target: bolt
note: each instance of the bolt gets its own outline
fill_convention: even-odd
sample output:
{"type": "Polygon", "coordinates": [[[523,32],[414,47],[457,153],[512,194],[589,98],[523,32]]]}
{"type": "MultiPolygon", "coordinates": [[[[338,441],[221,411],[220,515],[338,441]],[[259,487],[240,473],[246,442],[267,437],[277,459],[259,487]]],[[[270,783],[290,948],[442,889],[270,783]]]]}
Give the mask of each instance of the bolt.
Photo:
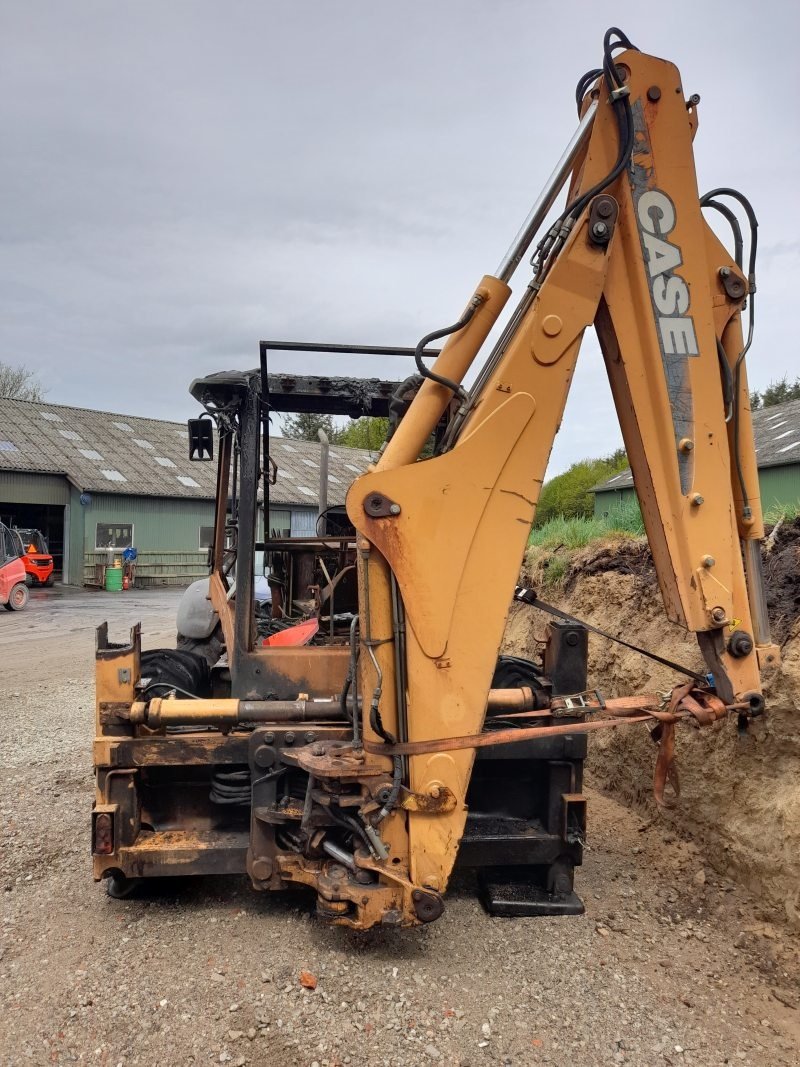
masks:
{"type": "Polygon", "coordinates": [[[292,731],[290,731],[285,734],[284,740],[286,745],[292,745],[295,740],[295,733],[292,731]]]}
{"type": "Polygon", "coordinates": [[[687,438],[682,438],[679,442],[678,447],[681,452],[688,452],[692,451],[694,447],[694,443],[691,439],[687,438]]]}
{"type": "Polygon", "coordinates": [[[273,731],[267,731],[264,735],[264,741],[269,744],[273,743],[275,739],[275,735],[273,731]]]}
{"type": "Polygon", "coordinates": [[[648,88],[647,93],[647,97],[651,102],[655,102],[659,100],[661,96],[661,89],[657,85],[653,85],[648,88]]]}
{"type": "Polygon", "coordinates": [[[598,221],[593,224],[592,231],[592,235],[597,239],[605,238],[608,234],[608,228],[607,224],[601,221],[598,221]]]}
{"type": "Polygon", "coordinates": [[[401,513],[401,508],[398,503],[392,503],[389,509],[391,515],[397,515],[401,513]]]}
{"type": "Polygon", "coordinates": [[[727,266],[722,266],[719,270],[719,275],[723,278],[727,278],[731,273],[731,269],[727,266]]]}
{"type": "Polygon", "coordinates": [[[691,504],[695,506],[701,506],[704,502],[704,497],[698,493],[694,493],[691,498],[691,504]]]}
{"type": "Polygon", "coordinates": [[[268,858],[261,858],[255,860],[252,865],[252,873],[255,878],[260,881],[266,881],[272,876],[273,866],[272,861],[268,858]]]}
{"type": "Polygon", "coordinates": [[[699,104],[701,99],[700,94],[695,93],[690,96],[689,100],[689,104],[695,107],[699,104]]]}
{"type": "Polygon", "coordinates": [[[305,734],[305,741],[310,744],[315,741],[316,737],[315,732],[310,731],[305,734]]]}
{"type": "Polygon", "coordinates": [[[713,608],[711,614],[712,620],[717,623],[721,623],[725,621],[726,615],[725,609],[720,606],[713,608]]]}
{"type": "Polygon", "coordinates": [[[599,217],[605,219],[610,218],[613,213],[613,206],[610,199],[602,199],[597,202],[596,208],[596,212],[599,217]]]}
{"type": "Polygon", "coordinates": [[[565,641],[568,646],[575,647],[578,643],[579,640],[577,632],[571,631],[566,636],[565,641]]]}
{"type": "Polygon", "coordinates": [[[710,555],[703,555],[701,562],[703,567],[707,569],[712,568],[715,564],[715,559],[710,555]]]}

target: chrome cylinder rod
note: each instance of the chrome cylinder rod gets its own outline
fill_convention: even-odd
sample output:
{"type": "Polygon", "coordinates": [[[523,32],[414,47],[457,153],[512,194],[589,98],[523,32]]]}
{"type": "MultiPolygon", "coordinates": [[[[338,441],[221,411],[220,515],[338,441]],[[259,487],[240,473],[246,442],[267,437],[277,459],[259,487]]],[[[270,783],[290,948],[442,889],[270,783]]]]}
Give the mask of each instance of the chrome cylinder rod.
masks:
{"type": "Polygon", "coordinates": [[[771,637],[761,551],[761,540],[745,540],[744,545],[744,557],[749,604],[751,613],[755,642],[757,646],[771,644],[771,637]]]}
{"type": "Polygon", "coordinates": [[[573,165],[591,130],[597,107],[597,101],[592,101],[586,111],[579,125],[547,183],[520,230],[497,269],[494,276],[500,280],[507,283],[518,266],[572,171],[573,165]]]}

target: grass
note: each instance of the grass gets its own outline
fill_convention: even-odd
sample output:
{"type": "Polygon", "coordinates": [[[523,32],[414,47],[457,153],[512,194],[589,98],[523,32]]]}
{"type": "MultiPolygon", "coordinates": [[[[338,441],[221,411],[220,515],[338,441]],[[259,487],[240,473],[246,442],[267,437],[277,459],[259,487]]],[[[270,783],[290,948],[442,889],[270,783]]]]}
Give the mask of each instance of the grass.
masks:
{"type": "Polygon", "coordinates": [[[553,588],[563,584],[569,570],[574,553],[594,542],[607,540],[611,538],[634,538],[644,536],[645,531],[637,501],[621,504],[606,517],[555,517],[532,529],[529,538],[529,551],[526,557],[526,565],[531,570],[531,582],[553,588]]]}
{"type": "Polygon", "coordinates": [[[764,521],[768,526],[772,526],[782,520],[788,522],[795,520],[800,516],[800,505],[796,504],[787,504],[783,505],[774,505],[764,513],[764,521]]]}
{"type": "Polygon", "coordinates": [[[573,550],[582,548],[594,541],[604,539],[614,534],[622,534],[631,537],[644,536],[644,528],[638,504],[634,501],[617,506],[607,517],[576,517],[570,518],[556,517],[541,525],[532,527],[528,544],[552,550],[562,548],[573,550]]]}

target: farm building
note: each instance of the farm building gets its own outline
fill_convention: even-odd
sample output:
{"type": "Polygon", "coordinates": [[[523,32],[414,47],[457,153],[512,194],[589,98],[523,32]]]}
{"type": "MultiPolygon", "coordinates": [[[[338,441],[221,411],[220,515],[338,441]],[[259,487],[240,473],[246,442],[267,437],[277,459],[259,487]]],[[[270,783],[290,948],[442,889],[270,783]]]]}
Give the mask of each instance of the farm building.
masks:
{"type": "MultiPolygon", "coordinates": [[[[800,399],[753,411],[753,421],[762,504],[765,514],[772,509],[800,504],[800,399]]],[[[631,471],[627,469],[589,490],[594,494],[594,513],[597,518],[607,516],[622,503],[636,498],[631,471]]]]}
{"type": "MultiPolygon", "coordinates": [[[[216,463],[189,462],[187,425],[54,404],[0,399],[0,519],[8,525],[39,529],[46,537],[55,560],[56,577],[71,585],[94,584],[97,565],[107,561],[109,551],[119,553],[130,545],[138,550],[137,581],[141,584],[185,584],[206,574],[207,549],[212,535],[216,463]]],[[[320,444],[273,437],[270,450],[279,472],[269,494],[269,530],[294,536],[314,534],[317,520],[320,444]]],[[[364,450],[330,446],[328,504],[342,509],[348,486],[370,463],[373,454],[364,450]]]]}

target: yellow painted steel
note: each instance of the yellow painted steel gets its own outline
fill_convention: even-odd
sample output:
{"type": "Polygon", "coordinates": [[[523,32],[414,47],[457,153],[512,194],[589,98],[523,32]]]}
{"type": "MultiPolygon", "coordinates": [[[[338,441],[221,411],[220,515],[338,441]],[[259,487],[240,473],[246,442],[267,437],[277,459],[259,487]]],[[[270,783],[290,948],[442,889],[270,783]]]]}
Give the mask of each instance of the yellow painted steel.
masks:
{"type": "MultiPolygon", "coordinates": [[[[752,522],[743,522],[734,483],[716,343],[721,336],[730,360],[741,350],[740,303],[729,299],[718,283],[718,266],[732,264],[702,219],[692,153],[696,114],[686,106],[678,70],[670,63],[629,51],[616,60],[627,67],[636,139],[630,168],[606,190],[620,208],[615,234],[607,248],[591,243],[585,211],[495,367],[491,370],[451,452],[417,462],[421,448],[451,396],[445,388],[426,381],[374,471],[356,480],[347,497],[348,514],[359,532],[361,670],[365,733],[371,737],[367,698],[378,686],[372,654],[383,676],[378,703],[385,728],[397,737],[405,703],[408,740],[421,741],[480,731],[506,617],[554,437],[558,429],[585,327],[594,323],[599,336],[668,616],[704,636],[706,655],[711,645],[719,690],[732,696],[761,692],[756,653],[734,659],[724,648],[725,635],[735,627],[752,632],[739,539],[762,531],[749,415],[745,412],[739,441],[751,491],[752,522]],[[405,686],[397,684],[391,582],[395,582],[406,613],[405,686]],[[375,493],[400,506],[398,513],[374,519],[365,512],[364,501],[375,493]],[[654,85],[662,91],[652,103],[646,91],[654,85]]],[[[460,801],[455,811],[433,817],[420,812],[396,812],[386,821],[395,853],[408,860],[412,882],[443,891],[451,871],[466,818],[465,800],[474,751],[411,756],[408,786],[419,793],[444,783],[460,801]]],[[[588,148],[577,164],[571,192],[589,189],[612,168],[619,148],[616,122],[603,90],[588,148]]],[[[461,339],[456,333],[434,367],[437,373],[460,381],[474,355],[473,344],[502,293],[497,279],[483,279],[487,298],[461,339]]]]}

